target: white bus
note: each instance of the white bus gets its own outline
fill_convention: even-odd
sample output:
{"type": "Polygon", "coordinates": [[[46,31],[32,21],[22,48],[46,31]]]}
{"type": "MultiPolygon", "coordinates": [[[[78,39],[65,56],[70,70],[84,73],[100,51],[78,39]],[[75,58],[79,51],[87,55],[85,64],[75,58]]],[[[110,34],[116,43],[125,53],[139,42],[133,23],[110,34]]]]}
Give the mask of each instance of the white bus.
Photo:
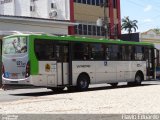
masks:
{"type": "Polygon", "coordinates": [[[45,87],[53,90],[54,91],[60,91],[67,87],[68,89],[75,88],[81,91],[87,90],[90,84],[94,84],[107,83],[113,86],[117,86],[119,82],[126,82],[130,85],[140,85],[142,81],[154,79],[156,78],[156,65],[158,64],[157,55],[158,50],[155,49],[154,44],[149,43],[135,42],[130,42],[119,40],[98,39],[88,38],[84,38],[72,36],[57,36],[25,34],[17,35],[8,36],[3,38],[2,53],[2,64],[3,62],[2,76],[3,84],[10,87],[15,86],[20,86],[23,88],[24,86],[45,87]]]}

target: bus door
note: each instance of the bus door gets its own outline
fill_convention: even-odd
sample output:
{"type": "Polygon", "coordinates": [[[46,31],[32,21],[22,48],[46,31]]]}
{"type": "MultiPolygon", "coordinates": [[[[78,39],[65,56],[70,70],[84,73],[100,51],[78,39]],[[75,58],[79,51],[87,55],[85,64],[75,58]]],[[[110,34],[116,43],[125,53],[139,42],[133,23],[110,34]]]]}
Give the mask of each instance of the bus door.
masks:
{"type": "Polygon", "coordinates": [[[69,52],[69,47],[68,43],[63,43],[65,42],[61,43],[59,41],[56,45],[56,49],[57,65],[57,86],[62,86],[60,85],[64,86],[62,85],[68,85],[69,83],[68,84],[69,80],[69,61],[68,63],[69,59],[68,61],[69,57],[69,53],[68,50],[69,52]]]}
{"type": "Polygon", "coordinates": [[[156,79],[160,79],[160,50],[159,49],[155,49],[155,54],[156,52],[155,56],[156,54],[155,59],[156,57],[155,62],[155,72],[156,76],[155,74],[156,78],[156,79]]]}
{"type": "Polygon", "coordinates": [[[154,49],[148,49],[147,52],[146,56],[147,54],[146,59],[147,57],[147,73],[148,79],[154,79],[155,63],[155,58],[154,53],[154,49]]]}

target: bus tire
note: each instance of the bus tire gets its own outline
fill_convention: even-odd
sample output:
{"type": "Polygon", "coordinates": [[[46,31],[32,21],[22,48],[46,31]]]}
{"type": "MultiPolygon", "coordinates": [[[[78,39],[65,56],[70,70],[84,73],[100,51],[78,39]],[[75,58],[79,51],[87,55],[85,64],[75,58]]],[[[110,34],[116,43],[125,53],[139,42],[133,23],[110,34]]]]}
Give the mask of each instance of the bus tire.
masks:
{"type": "Polygon", "coordinates": [[[58,87],[54,88],[49,88],[54,92],[62,92],[63,91],[65,87],[58,87]]]}
{"type": "Polygon", "coordinates": [[[89,85],[89,78],[90,80],[89,76],[86,75],[86,74],[82,74],[78,77],[77,84],[77,90],[80,91],[84,91],[88,89],[89,85]]]}
{"type": "Polygon", "coordinates": [[[118,85],[118,83],[111,83],[109,84],[113,87],[117,87],[118,85]]]}
{"type": "Polygon", "coordinates": [[[143,80],[143,74],[138,72],[135,76],[135,83],[134,81],[135,85],[141,85],[141,83],[143,80]]]}

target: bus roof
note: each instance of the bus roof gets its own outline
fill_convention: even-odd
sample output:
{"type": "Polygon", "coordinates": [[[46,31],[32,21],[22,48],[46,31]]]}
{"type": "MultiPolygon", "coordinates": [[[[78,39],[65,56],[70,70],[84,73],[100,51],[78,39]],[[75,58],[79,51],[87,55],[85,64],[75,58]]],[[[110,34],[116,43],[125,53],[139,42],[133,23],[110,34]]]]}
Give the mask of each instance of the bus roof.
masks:
{"type": "Polygon", "coordinates": [[[65,36],[58,36],[54,35],[40,34],[18,34],[16,35],[12,35],[4,37],[4,39],[14,37],[23,36],[30,37],[34,39],[35,38],[39,39],[52,40],[58,40],[69,41],[86,42],[101,43],[108,43],[121,44],[136,45],[143,45],[152,46],[153,48],[154,44],[153,43],[145,42],[137,42],[129,41],[125,41],[118,39],[108,39],[100,38],[102,39],[90,38],[85,37],[73,36],[69,36],[71,35],[65,36]]]}

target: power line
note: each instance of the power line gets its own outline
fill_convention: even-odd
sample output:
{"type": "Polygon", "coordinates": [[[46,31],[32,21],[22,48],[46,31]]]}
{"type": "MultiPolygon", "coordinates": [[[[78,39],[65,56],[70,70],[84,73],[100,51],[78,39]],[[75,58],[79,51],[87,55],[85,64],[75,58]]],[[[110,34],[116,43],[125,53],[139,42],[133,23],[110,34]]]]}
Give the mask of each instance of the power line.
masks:
{"type": "MultiPolygon", "coordinates": [[[[128,0],[130,3],[136,5],[138,7],[142,8],[143,7],[147,7],[143,4],[141,4],[131,0],[128,0]]],[[[154,20],[159,18],[160,16],[160,14],[158,14],[155,16],[151,18],[154,19],[154,20]]],[[[156,10],[154,11],[160,13],[159,9],[156,9],[155,7],[152,9],[156,10]]],[[[151,24],[146,22],[145,23],[138,25],[140,26],[148,24],[151,24]]],[[[139,1],[137,2],[141,2],[143,1],[139,1]]],[[[159,2],[158,4],[160,4],[159,2]]]]}

